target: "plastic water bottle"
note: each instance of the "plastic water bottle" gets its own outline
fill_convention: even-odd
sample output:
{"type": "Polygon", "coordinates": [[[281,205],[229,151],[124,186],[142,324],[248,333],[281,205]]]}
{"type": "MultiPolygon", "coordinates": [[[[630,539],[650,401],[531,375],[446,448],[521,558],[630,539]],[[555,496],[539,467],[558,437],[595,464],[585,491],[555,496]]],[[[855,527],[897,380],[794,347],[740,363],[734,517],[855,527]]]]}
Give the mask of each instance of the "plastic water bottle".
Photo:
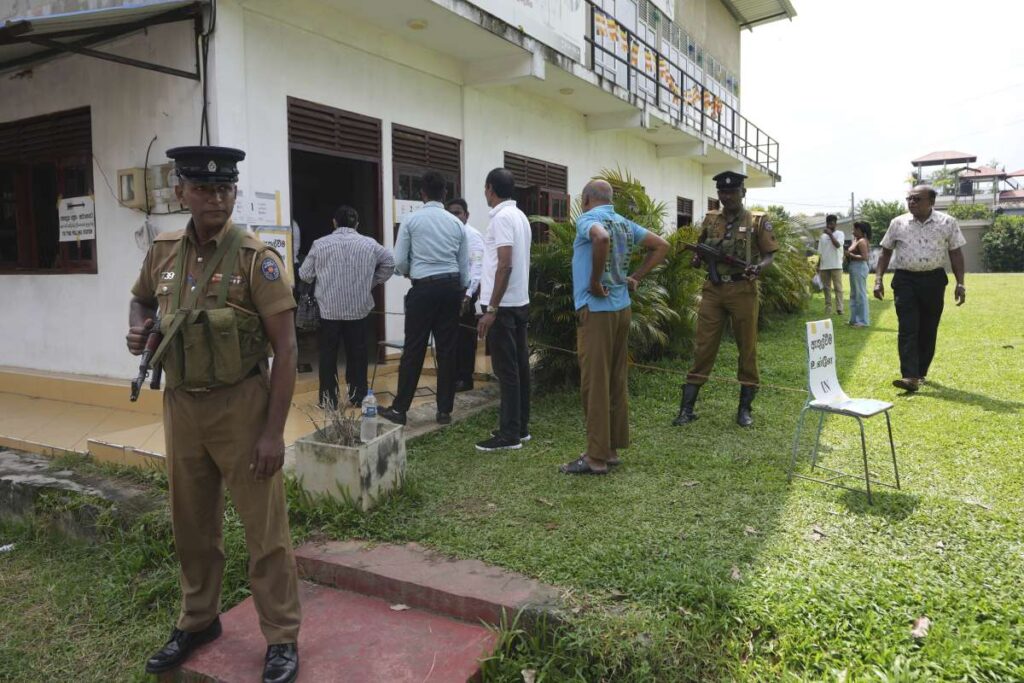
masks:
{"type": "Polygon", "coordinates": [[[370,388],[362,402],[362,412],[360,438],[363,443],[367,443],[377,436],[378,407],[377,402],[372,390],[370,388]]]}

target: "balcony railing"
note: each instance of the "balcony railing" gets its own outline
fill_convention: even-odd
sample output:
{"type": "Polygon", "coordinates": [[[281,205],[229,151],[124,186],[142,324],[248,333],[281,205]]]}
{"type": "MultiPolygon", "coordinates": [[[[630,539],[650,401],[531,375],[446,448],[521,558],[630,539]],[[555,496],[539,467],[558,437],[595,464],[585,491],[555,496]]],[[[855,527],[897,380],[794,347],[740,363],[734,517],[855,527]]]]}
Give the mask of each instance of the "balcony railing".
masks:
{"type": "Polygon", "coordinates": [[[589,0],[589,29],[587,37],[591,69],[628,90],[633,96],[667,114],[674,124],[691,128],[778,176],[779,143],[748,120],[732,106],[703,83],[688,73],[684,65],[671,60],[654,47],[620,24],[610,15],[589,0]]]}

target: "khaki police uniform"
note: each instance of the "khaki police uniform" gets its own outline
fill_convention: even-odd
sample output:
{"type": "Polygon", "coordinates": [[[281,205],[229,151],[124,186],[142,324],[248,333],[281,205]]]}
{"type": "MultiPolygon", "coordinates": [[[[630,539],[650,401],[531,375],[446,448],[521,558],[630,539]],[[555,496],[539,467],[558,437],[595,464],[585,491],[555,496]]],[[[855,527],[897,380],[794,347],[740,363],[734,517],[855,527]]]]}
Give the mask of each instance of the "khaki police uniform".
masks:
{"type": "MultiPolygon", "coordinates": [[[[687,383],[699,386],[706,382],[714,366],[726,319],[730,319],[739,351],[738,378],[742,384],[756,387],[759,383],[756,349],[759,306],[757,281],[745,278],[742,267],[719,263],[717,267],[723,283],[716,285],[708,279],[703,285],[696,332],[694,362],[687,376],[687,383]]],[[[764,213],[744,210],[731,224],[720,211],[709,211],[704,220],[698,241],[721,250],[727,254],[751,264],[759,263],[763,255],[777,251],[779,247],[770,223],[764,213]]]]}
{"type": "MultiPolygon", "coordinates": [[[[296,643],[300,621],[297,574],[291,545],[282,472],[259,482],[250,470],[251,457],[266,420],[269,401],[266,336],[260,320],[295,307],[291,283],[284,273],[280,255],[249,234],[243,235],[236,259],[222,261],[196,299],[194,309],[209,312],[218,307],[218,296],[226,286],[226,307],[234,311],[243,348],[241,364],[226,375],[219,371],[207,379],[190,371],[189,357],[217,357],[216,343],[201,349],[202,337],[185,337],[178,351],[184,358],[173,359],[174,344],[165,356],[164,423],[172,520],[176,550],[181,566],[182,605],[177,628],[191,632],[203,630],[218,616],[224,557],[222,531],[225,484],[244,526],[249,556],[249,577],[261,628],[269,644],[296,643]],[[185,370],[173,366],[183,360],[185,370]],[[237,381],[220,382],[217,377],[237,381]]],[[[183,304],[201,281],[218,247],[234,233],[231,221],[208,243],[199,245],[191,221],[186,230],[158,235],[147,255],[131,293],[145,301],[157,300],[164,333],[174,307],[183,304]],[[180,248],[185,248],[185,257],[179,261],[180,248]]]]}

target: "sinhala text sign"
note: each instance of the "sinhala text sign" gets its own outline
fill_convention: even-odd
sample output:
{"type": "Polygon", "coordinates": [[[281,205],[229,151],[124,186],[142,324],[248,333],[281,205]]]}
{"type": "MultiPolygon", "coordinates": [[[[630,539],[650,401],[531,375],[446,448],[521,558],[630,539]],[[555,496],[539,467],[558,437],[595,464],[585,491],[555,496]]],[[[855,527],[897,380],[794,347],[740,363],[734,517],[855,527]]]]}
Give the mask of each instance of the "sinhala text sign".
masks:
{"type": "Polygon", "coordinates": [[[94,201],[92,196],[61,198],[58,205],[59,233],[59,242],[70,242],[95,239],[96,235],[94,201]]]}

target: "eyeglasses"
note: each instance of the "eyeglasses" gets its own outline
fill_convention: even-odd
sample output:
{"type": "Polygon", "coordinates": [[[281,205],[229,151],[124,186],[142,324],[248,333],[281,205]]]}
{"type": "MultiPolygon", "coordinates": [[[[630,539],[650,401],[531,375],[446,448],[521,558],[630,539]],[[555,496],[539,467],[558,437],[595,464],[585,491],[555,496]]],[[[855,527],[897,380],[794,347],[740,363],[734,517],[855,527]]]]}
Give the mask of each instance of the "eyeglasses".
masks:
{"type": "Polygon", "coordinates": [[[906,201],[909,203],[917,202],[921,201],[925,198],[922,196],[915,195],[911,195],[906,197],[906,201]]]}

